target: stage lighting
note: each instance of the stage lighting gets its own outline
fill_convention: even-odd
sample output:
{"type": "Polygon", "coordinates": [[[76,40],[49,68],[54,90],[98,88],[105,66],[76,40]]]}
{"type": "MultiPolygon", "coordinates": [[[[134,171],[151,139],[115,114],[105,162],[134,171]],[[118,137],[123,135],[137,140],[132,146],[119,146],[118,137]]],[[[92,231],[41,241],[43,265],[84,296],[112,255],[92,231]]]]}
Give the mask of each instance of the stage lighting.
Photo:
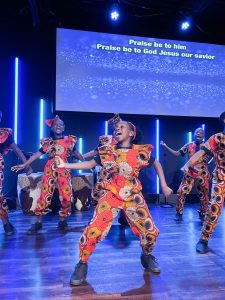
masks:
{"type": "Polygon", "coordinates": [[[205,133],[205,124],[202,124],[202,128],[205,133]]]}
{"type": "Polygon", "coordinates": [[[14,137],[15,143],[18,143],[18,118],[19,100],[19,59],[17,56],[15,59],[14,77],[14,137]]]}
{"type": "Polygon", "coordinates": [[[108,121],[105,121],[105,127],[104,134],[107,135],[108,135],[108,121]]]}
{"type": "Polygon", "coordinates": [[[44,99],[40,99],[40,106],[39,121],[40,130],[39,131],[39,138],[40,140],[44,138],[44,124],[45,126],[44,119],[44,99]]]}
{"type": "Polygon", "coordinates": [[[192,132],[188,132],[188,143],[191,143],[192,141],[192,132]]]}
{"type": "Polygon", "coordinates": [[[116,21],[118,20],[120,15],[119,12],[119,7],[117,3],[114,3],[111,9],[110,16],[110,17],[112,21],[116,21]]]}
{"type": "Polygon", "coordinates": [[[191,25],[190,21],[186,20],[187,21],[183,21],[181,24],[181,30],[184,31],[188,30],[189,29],[191,25]]]}
{"type": "MultiPolygon", "coordinates": [[[[159,134],[160,126],[159,119],[156,119],[156,158],[159,162],[159,134]]],[[[157,174],[156,177],[156,193],[159,194],[160,190],[159,182],[159,178],[157,174]]]]}
{"type": "MultiPolygon", "coordinates": [[[[84,138],[80,137],[78,139],[78,150],[81,155],[83,152],[83,139],[84,138]]],[[[78,170],[78,173],[81,174],[82,172],[82,170],[78,170]]]]}
{"type": "MultiPolygon", "coordinates": [[[[40,140],[44,138],[44,130],[45,122],[44,124],[45,112],[45,103],[44,99],[40,99],[39,108],[39,139],[38,148],[39,146],[40,140]]],[[[44,155],[42,155],[38,158],[41,159],[45,158],[44,157],[44,155]]]]}
{"type": "MultiPolygon", "coordinates": [[[[202,124],[202,128],[204,132],[205,135],[205,124],[202,124]]],[[[205,141],[205,138],[202,140],[205,141]]]]}
{"type": "Polygon", "coordinates": [[[119,13],[116,11],[112,11],[111,14],[111,19],[114,21],[118,20],[119,16],[119,13]]]}

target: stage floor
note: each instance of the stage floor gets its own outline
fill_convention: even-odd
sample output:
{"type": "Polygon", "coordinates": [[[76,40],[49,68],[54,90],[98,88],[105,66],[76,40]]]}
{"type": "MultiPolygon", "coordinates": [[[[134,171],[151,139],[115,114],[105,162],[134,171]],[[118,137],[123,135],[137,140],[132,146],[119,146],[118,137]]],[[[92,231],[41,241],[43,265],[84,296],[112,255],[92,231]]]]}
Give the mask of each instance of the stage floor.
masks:
{"type": "Polygon", "coordinates": [[[58,216],[53,214],[45,217],[43,231],[35,236],[27,236],[26,232],[32,217],[25,216],[20,212],[10,213],[10,218],[17,230],[14,236],[5,237],[1,225],[0,230],[0,300],[7,300],[20,299],[24,300],[55,299],[132,299],[146,300],[151,299],[208,299],[225,299],[225,213],[223,212],[218,225],[209,244],[210,250],[208,254],[202,255],[195,252],[195,245],[200,235],[201,224],[198,218],[196,203],[185,207],[184,220],[181,224],[176,224],[173,220],[175,213],[175,208],[161,208],[155,205],[150,206],[151,213],[160,231],[157,244],[153,254],[157,257],[161,268],[161,275],[155,275],[144,271],[140,263],[140,251],[139,240],[134,236],[129,228],[124,229],[116,221],[106,239],[99,244],[89,262],[89,270],[86,285],[78,287],[69,287],[69,281],[70,275],[78,258],[77,243],[85,225],[90,218],[92,212],[77,212],[69,218],[70,225],[74,226],[74,231],[66,234],[60,233],[57,228],[58,216]]]}

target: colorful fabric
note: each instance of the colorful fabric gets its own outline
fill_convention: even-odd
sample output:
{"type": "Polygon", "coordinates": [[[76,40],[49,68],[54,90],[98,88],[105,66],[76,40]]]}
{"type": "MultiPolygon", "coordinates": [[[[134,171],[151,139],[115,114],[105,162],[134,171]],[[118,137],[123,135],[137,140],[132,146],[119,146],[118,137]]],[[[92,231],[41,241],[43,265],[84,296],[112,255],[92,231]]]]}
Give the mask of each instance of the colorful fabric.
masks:
{"type": "Polygon", "coordinates": [[[106,145],[116,145],[117,143],[117,142],[113,137],[112,135],[104,135],[99,137],[99,141],[98,145],[95,149],[95,151],[98,151],[98,148],[103,146],[106,145]]]}
{"type": "Polygon", "coordinates": [[[215,228],[221,214],[223,208],[225,195],[225,181],[218,180],[217,173],[214,173],[214,176],[212,182],[211,199],[210,197],[209,203],[208,210],[207,210],[205,219],[203,225],[201,238],[208,241],[210,239],[214,229],[215,228]]]}
{"type": "Polygon", "coordinates": [[[205,215],[205,214],[207,210],[209,198],[209,176],[204,176],[194,177],[194,178],[190,176],[185,174],[180,185],[177,193],[178,195],[176,207],[176,211],[180,214],[183,214],[183,211],[185,203],[186,196],[188,195],[194,186],[195,185],[196,186],[196,190],[200,200],[200,206],[199,210],[198,210],[200,214],[205,215]]]}
{"type": "Polygon", "coordinates": [[[109,126],[113,127],[117,124],[116,123],[123,121],[122,120],[118,113],[116,113],[112,118],[108,120],[108,125],[111,125],[109,126]]]}
{"type": "Polygon", "coordinates": [[[41,144],[42,146],[40,150],[40,152],[44,153],[48,155],[49,159],[51,159],[55,158],[56,155],[61,157],[61,160],[62,158],[64,162],[67,162],[67,158],[71,155],[71,153],[74,149],[75,146],[77,142],[77,140],[76,136],[70,135],[68,136],[64,136],[64,138],[60,139],[46,138],[41,140],[41,144]]]}
{"type": "Polygon", "coordinates": [[[45,122],[48,127],[52,127],[53,124],[55,120],[59,120],[63,122],[59,117],[57,114],[53,119],[49,119],[45,120],[45,122]]]}
{"type": "Polygon", "coordinates": [[[12,129],[8,128],[0,128],[0,144],[3,144],[8,138],[11,133],[12,135],[12,129]]]}
{"type": "Polygon", "coordinates": [[[1,219],[6,218],[7,218],[8,214],[8,206],[6,200],[4,199],[2,189],[3,189],[4,173],[4,163],[3,154],[5,154],[9,151],[9,147],[13,142],[12,133],[12,129],[8,128],[0,128],[0,217],[1,219]]]}
{"type": "Polygon", "coordinates": [[[207,153],[213,155],[216,165],[213,175],[211,195],[209,202],[208,210],[207,210],[205,219],[203,225],[201,238],[208,241],[210,239],[214,229],[215,228],[221,214],[224,203],[225,191],[225,133],[221,132],[211,136],[201,148],[207,153]]]}
{"type": "Polygon", "coordinates": [[[67,159],[71,154],[75,146],[77,139],[75,136],[70,135],[65,137],[61,139],[56,139],[48,138],[41,141],[43,147],[39,150],[43,153],[46,153],[49,157],[44,169],[44,174],[42,184],[42,188],[41,195],[37,202],[37,208],[35,211],[35,215],[45,215],[50,211],[49,207],[51,203],[53,194],[56,186],[58,186],[59,194],[59,198],[62,206],[58,214],[62,217],[66,217],[70,215],[71,211],[71,205],[73,201],[72,185],[71,180],[71,174],[69,170],[56,168],[54,158],[56,155],[60,156],[63,161],[67,163],[67,159]]]}
{"type": "Polygon", "coordinates": [[[10,148],[10,146],[14,141],[12,135],[12,129],[8,128],[0,128],[0,152],[3,156],[3,154],[7,154],[10,148]]]}
{"type": "Polygon", "coordinates": [[[128,202],[129,200],[129,195],[134,192],[134,193],[138,192],[142,190],[142,186],[138,178],[139,172],[142,168],[149,166],[149,159],[151,155],[152,145],[133,145],[131,149],[120,149],[115,145],[106,145],[97,149],[98,151],[102,167],[99,178],[98,182],[95,187],[93,193],[93,197],[98,199],[102,192],[102,190],[109,190],[113,193],[117,195],[122,195],[122,199],[125,192],[126,196],[128,202]]]}
{"type": "Polygon", "coordinates": [[[96,244],[104,239],[108,233],[114,220],[118,214],[122,209],[134,234],[140,238],[140,244],[142,248],[144,253],[147,255],[151,253],[155,245],[157,236],[159,235],[159,231],[155,225],[150,214],[147,206],[142,194],[140,192],[131,196],[129,201],[124,201],[119,195],[117,196],[110,191],[105,191],[105,194],[101,198],[98,203],[97,207],[95,208],[94,215],[88,226],[85,229],[80,239],[79,246],[80,252],[79,256],[83,262],[87,262],[90,256],[95,249],[96,248],[96,244]]]}
{"type": "Polygon", "coordinates": [[[7,217],[8,215],[8,206],[6,201],[3,196],[2,190],[3,188],[4,172],[3,173],[4,169],[4,160],[2,155],[0,153],[0,218],[2,219],[7,217]]]}
{"type": "Polygon", "coordinates": [[[206,153],[214,156],[214,158],[216,166],[214,172],[219,180],[224,181],[225,179],[225,133],[223,132],[222,132],[211,136],[206,142],[206,143],[202,145],[201,149],[205,150],[206,153]]]}
{"type": "MultiPolygon", "coordinates": [[[[197,193],[199,197],[200,201],[200,205],[199,212],[204,215],[207,209],[209,198],[209,175],[208,166],[209,154],[206,154],[196,162],[193,166],[189,168],[188,173],[184,175],[181,183],[177,192],[176,210],[179,214],[183,213],[185,202],[187,196],[191,191],[194,186],[196,186],[197,193]]],[[[203,142],[199,144],[195,142],[191,142],[184,145],[179,151],[181,154],[183,156],[187,154],[189,159],[199,150],[203,142]]]]}
{"type": "Polygon", "coordinates": [[[99,139],[99,147],[106,145],[113,145],[117,144],[116,140],[114,139],[112,135],[102,135],[104,136],[100,136],[99,139]]]}
{"type": "MultiPolygon", "coordinates": [[[[189,169],[188,175],[189,175],[194,178],[195,177],[208,175],[208,165],[207,163],[209,159],[210,155],[207,153],[202,157],[190,168],[189,169]]],[[[179,151],[181,154],[183,156],[187,154],[189,160],[198,150],[199,152],[200,148],[204,143],[196,144],[196,142],[192,142],[184,145],[179,151]]]]}
{"type": "Polygon", "coordinates": [[[94,215],[88,226],[85,230],[80,240],[79,246],[80,250],[80,257],[83,262],[86,262],[91,254],[94,250],[98,242],[105,238],[115,218],[120,210],[123,210],[132,230],[140,239],[140,243],[145,254],[150,254],[154,247],[159,231],[154,224],[145,201],[141,192],[142,188],[141,184],[138,178],[139,172],[142,168],[149,165],[149,159],[151,155],[152,145],[133,145],[131,149],[119,148],[115,145],[106,145],[98,149],[102,167],[103,166],[99,180],[94,189],[94,195],[98,202],[94,215]]]}

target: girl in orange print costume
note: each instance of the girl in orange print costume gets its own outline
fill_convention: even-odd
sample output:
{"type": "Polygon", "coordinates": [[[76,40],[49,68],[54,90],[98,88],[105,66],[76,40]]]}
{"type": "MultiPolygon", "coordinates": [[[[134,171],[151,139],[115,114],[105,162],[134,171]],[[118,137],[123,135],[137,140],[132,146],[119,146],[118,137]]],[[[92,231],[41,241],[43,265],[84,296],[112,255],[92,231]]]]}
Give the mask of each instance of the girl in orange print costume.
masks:
{"type": "MultiPolygon", "coordinates": [[[[98,153],[95,158],[89,161],[75,164],[64,163],[59,157],[55,157],[58,168],[84,169],[90,169],[98,164],[102,165],[102,174],[99,181],[96,185],[95,190],[99,192],[98,195],[99,199],[92,219],[89,224],[85,229],[79,243],[80,253],[80,260],[75,269],[70,280],[70,285],[79,285],[85,282],[87,272],[87,261],[94,250],[97,243],[104,239],[120,210],[123,210],[127,218],[133,233],[139,237],[142,249],[141,262],[143,267],[155,273],[159,273],[160,269],[155,257],[151,255],[159,232],[153,221],[145,201],[141,192],[142,187],[141,183],[138,179],[139,170],[148,166],[152,149],[152,145],[136,145],[132,143],[136,134],[136,128],[131,122],[121,121],[115,124],[114,136],[117,142],[117,145],[106,145],[98,148],[98,153]]],[[[172,192],[166,183],[164,175],[160,165],[158,165],[162,189],[165,196],[167,196],[172,192]]]]}
{"type": "Polygon", "coordinates": [[[195,155],[191,157],[189,161],[184,165],[183,170],[186,174],[188,172],[189,168],[193,166],[198,160],[202,158],[205,154],[213,156],[216,164],[213,174],[211,193],[211,195],[203,224],[201,237],[199,241],[196,246],[196,251],[202,254],[208,253],[208,243],[216,226],[222,211],[224,205],[225,191],[225,111],[220,116],[219,120],[223,127],[223,132],[220,132],[213,135],[202,145],[200,149],[195,155]]]}
{"type": "MultiPolygon", "coordinates": [[[[8,128],[0,128],[0,219],[2,220],[5,233],[8,236],[13,234],[14,232],[14,228],[10,222],[9,223],[8,212],[8,206],[6,201],[4,198],[2,190],[3,189],[4,173],[4,155],[7,154],[10,149],[13,150],[18,157],[23,162],[27,161],[26,160],[26,159],[22,152],[15,143],[12,136],[12,129],[8,128]]],[[[32,170],[30,166],[28,164],[26,170],[27,175],[31,174],[32,170]]],[[[2,111],[0,111],[0,122],[1,124],[2,115],[2,111]]]]}
{"type": "MultiPolygon", "coordinates": [[[[183,212],[186,198],[191,191],[194,185],[196,185],[196,190],[198,194],[200,201],[200,207],[198,211],[200,220],[203,221],[207,209],[209,198],[209,177],[208,164],[209,156],[210,155],[206,154],[198,160],[192,168],[189,168],[189,171],[184,175],[181,183],[177,192],[178,196],[177,198],[176,211],[175,221],[182,221],[183,212]]],[[[183,156],[187,155],[189,159],[197,152],[204,143],[204,132],[202,128],[197,128],[194,133],[194,141],[191,142],[184,145],[180,150],[176,151],[167,146],[162,140],[161,145],[165,147],[169,152],[176,156],[183,156]]]]}
{"type": "MultiPolygon", "coordinates": [[[[83,158],[91,158],[98,154],[98,148],[102,146],[109,145],[115,145],[118,143],[113,135],[103,135],[99,137],[99,142],[98,147],[97,147],[93,150],[85,154],[83,154],[83,158]]],[[[118,113],[116,113],[112,118],[108,120],[108,124],[114,132],[115,127],[117,123],[122,121],[122,119],[118,113]]],[[[162,170],[161,165],[158,161],[157,161],[151,156],[148,167],[150,167],[153,165],[158,176],[160,176],[160,174],[158,174],[158,170],[162,170]]],[[[98,191],[98,185],[96,185],[93,191],[92,195],[93,201],[92,201],[94,208],[97,204],[99,199],[99,193],[103,192],[102,191],[98,191]]],[[[122,210],[121,209],[118,221],[122,226],[129,226],[129,224],[122,210]]],[[[140,144],[141,140],[141,132],[136,130],[135,137],[132,142],[134,144],[140,144]]],[[[104,169],[103,171],[102,169],[99,175],[99,181],[102,181],[105,175],[104,169]]]]}
{"type": "Polygon", "coordinates": [[[37,203],[37,207],[34,214],[38,217],[36,221],[27,232],[29,234],[34,234],[42,229],[42,217],[50,211],[49,207],[51,203],[54,190],[57,183],[58,185],[61,204],[61,208],[59,212],[60,220],[58,224],[59,229],[66,231],[70,229],[67,223],[66,218],[71,214],[71,206],[73,199],[71,179],[71,173],[67,170],[56,170],[54,162],[54,159],[56,155],[60,156],[64,162],[67,162],[67,158],[73,154],[79,159],[83,160],[82,156],[78,152],[75,147],[77,141],[76,137],[72,135],[64,136],[64,132],[65,126],[63,121],[56,115],[54,119],[50,119],[45,121],[47,125],[51,128],[51,137],[40,140],[42,147],[25,163],[13,167],[12,170],[15,171],[22,169],[34,161],[42,155],[46,153],[49,158],[44,169],[44,174],[42,182],[42,186],[41,195],[37,203]]]}

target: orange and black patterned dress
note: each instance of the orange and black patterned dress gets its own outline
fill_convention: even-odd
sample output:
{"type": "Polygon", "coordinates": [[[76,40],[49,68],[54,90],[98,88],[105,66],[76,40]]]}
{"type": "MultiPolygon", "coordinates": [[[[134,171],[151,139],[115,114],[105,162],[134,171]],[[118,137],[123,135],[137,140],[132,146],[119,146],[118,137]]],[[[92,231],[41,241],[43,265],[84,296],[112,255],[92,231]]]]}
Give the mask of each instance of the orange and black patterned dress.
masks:
{"type": "Polygon", "coordinates": [[[2,189],[3,189],[4,171],[4,162],[3,155],[7,153],[9,150],[10,145],[15,142],[14,141],[12,135],[12,130],[8,128],[0,128],[0,218],[6,218],[8,215],[8,208],[5,198],[4,200],[2,189]]]}
{"type": "Polygon", "coordinates": [[[35,211],[35,215],[45,215],[50,211],[49,207],[51,203],[54,190],[56,186],[58,186],[60,202],[61,202],[61,208],[58,214],[62,217],[66,217],[70,215],[71,211],[71,205],[73,201],[72,185],[71,180],[71,174],[69,170],[65,169],[57,169],[54,163],[56,155],[60,157],[65,163],[70,155],[71,155],[75,148],[77,140],[75,136],[70,135],[63,138],[59,139],[48,138],[41,140],[42,147],[39,151],[48,155],[49,158],[45,166],[44,170],[44,174],[43,178],[42,185],[41,195],[37,202],[37,207],[35,211]]]}
{"type": "MultiPolygon", "coordinates": [[[[184,175],[182,181],[180,185],[177,193],[178,195],[176,207],[176,211],[180,214],[184,213],[183,212],[186,197],[190,192],[195,184],[200,201],[200,207],[198,211],[201,215],[205,215],[207,209],[209,198],[209,176],[208,165],[209,155],[205,154],[202,158],[200,158],[195,165],[190,168],[188,173],[184,175]]],[[[203,145],[203,141],[202,143],[191,142],[183,146],[179,151],[181,154],[183,156],[187,154],[189,159],[199,150],[201,145],[203,145]]]]}
{"type": "Polygon", "coordinates": [[[85,263],[95,248],[97,243],[105,238],[113,222],[121,209],[123,211],[132,230],[140,239],[141,246],[145,254],[150,254],[154,247],[159,231],[155,225],[150,214],[146,203],[141,192],[142,186],[138,178],[139,172],[142,168],[149,166],[152,148],[152,145],[134,145],[130,148],[121,148],[116,145],[106,145],[99,148],[97,157],[95,158],[96,162],[102,165],[101,175],[95,187],[95,197],[98,198],[98,203],[95,209],[93,218],[85,229],[79,243],[80,253],[80,258],[85,263]]]}
{"type": "Polygon", "coordinates": [[[201,239],[205,240],[209,240],[216,225],[221,214],[222,209],[224,204],[225,192],[225,132],[221,132],[211,136],[201,148],[203,150],[208,154],[214,156],[216,166],[213,175],[212,184],[211,195],[203,226],[201,239]]]}

